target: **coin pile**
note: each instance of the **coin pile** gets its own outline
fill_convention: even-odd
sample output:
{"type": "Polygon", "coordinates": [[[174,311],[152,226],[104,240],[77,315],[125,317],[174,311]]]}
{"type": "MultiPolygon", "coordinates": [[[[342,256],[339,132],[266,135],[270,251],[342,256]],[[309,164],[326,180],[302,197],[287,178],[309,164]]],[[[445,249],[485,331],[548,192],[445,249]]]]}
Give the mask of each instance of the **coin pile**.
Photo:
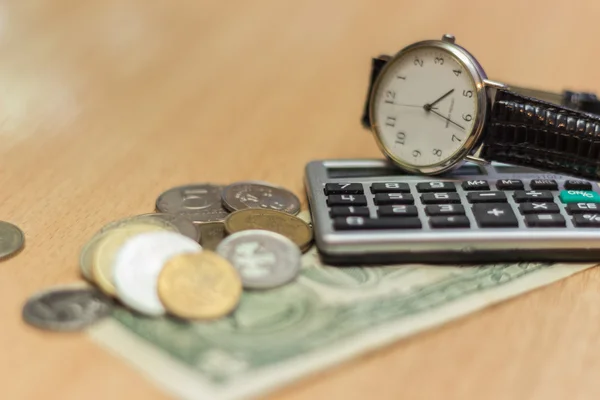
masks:
{"type": "Polygon", "coordinates": [[[80,255],[80,270],[84,278],[95,286],[84,288],[58,288],[33,296],[23,307],[23,317],[26,322],[41,328],[55,330],[80,330],[109,314],[106,310],[119,303],[143,315],[156,317],[168,314],[185,320],[210,320],[226,316],[236,309],[243,290],[264,290],[278,287],[294,280],[299,273],[302,253],[309,249],[313,238],[311,226],[297,216],[300,210],[300,201],[295,195],[285,189],[262,182],[240,182],[226,186],[203,184],[175,187],[161,194],[156,200],[156,212],[130,217],[112,222],[100,229],[83,248],[80,255]],[[69,299],[79,305],[61,313],[69,299]]]}

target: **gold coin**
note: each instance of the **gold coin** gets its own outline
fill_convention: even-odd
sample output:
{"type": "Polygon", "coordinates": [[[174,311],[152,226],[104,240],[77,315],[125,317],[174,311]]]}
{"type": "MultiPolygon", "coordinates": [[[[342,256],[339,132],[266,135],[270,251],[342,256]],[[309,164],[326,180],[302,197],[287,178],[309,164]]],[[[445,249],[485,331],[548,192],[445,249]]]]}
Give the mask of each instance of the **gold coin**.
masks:
{"type": "Polygon", "coordinates": [[[7,258],[15,254],[20,251],[23,247],[24,243],[24,235],[22,231],[16,226],[10,223],[4,221],[0,221],[0,259],[7,258]]]}
{"type": "Polygon", "coordinates": [[[200,243],[204,249],[209,250],[215,250],[218,244],[223,240],[226,235],[225,228],[223,222],[208,222],[206,223],[202,223],[197,225],[200,232],[200,243]]]}
{"type": "Polygon", "coordinates": [[[237,270],[225,259],[211,251],[204,250],[203,252],[175,256],[166,263],[161,272],[158,279],[158,295],[165,308],[172,314],[185,319],[214,319],[227,315],[237,307],[242,293],[242,284],[237,270]]]}
{"type": "Polygon", "coordinates": [[[251,209],[244,209],[233,213],[228,216],[225,221],[225,226],[227,233],[231,234],[240,231],[252,229],[261,229],[279,233],[293,241],[303,252],[309,249],[313,238],[312,228],[303,220],[295,216],[282,212],[273,210],[251,209]]]}
{"type": "Polygon", "coordinates": [[[118,251],[128,239],[138,234],[146,232],[162,230],[168,230],[164,225],[144,222],[133,222],[128,225],[123,225],[117,228],[105,231],[94,247],[92,255],[92,276],[93,280],[104,293],[110,296],[117,297],[116,289],[113,282],[113,264],[118,251]]]}
{"type": "Polygon", "coordinates": [[[154,225],[172,231],[177,231],[177,227],[171,222],[156,218],[150,218],[146,215],[137,215],[139,216],[128,217],[115,221],[110,222],[101,228],[83,247],[81,251],[79,263],[81,273],[85,279],[91,282],[95,282],[92,271],[94,262],[94,253],[98,244],[109,232],[119,228],[126,227],[129,225],[134,224],[154,225]]]}

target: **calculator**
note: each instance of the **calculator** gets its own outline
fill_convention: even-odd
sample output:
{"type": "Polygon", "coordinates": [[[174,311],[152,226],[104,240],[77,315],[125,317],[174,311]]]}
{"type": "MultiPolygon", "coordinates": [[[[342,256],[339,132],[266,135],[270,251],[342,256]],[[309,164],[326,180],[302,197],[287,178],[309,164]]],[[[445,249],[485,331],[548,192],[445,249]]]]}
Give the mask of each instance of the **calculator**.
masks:
{"type": "Polygon", "coordinates": [[[598,183],[545,172],[536,169],[500,163],[481,164],[467,163],[450,173],[436,176],[417,176],[404,173],[385,160],[372,159],[312,161],[306,166],[305,183],[313,224],[315,243],[324,262],[333,265],[363,265],[416,262],[441,264],[530,261],[600,261],[600,196],[598,183]]]}

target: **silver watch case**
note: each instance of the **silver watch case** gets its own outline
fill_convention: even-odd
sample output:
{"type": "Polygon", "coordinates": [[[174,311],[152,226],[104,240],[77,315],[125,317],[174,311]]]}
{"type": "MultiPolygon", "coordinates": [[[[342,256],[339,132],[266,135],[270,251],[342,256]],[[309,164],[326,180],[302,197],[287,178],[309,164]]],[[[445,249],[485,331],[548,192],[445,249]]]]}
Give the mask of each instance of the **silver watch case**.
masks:
{"type": "Polygon", "coordinates": [[[371,123],[371,128],[376,142],[381,151],[393,164],[410,173],[428,175],[438,175],[459,168],[466,160],[480,164],[489,163],[476,155],[480,149],[487,116],[490,112],[493,101],[493,94],[487,89],[506,88],[504,84],[488,80],[485,72],[475,57],[462,47],[456,44],[453,35],[444,35],[441,40],[430,40],[414,43],[402,49],[387,61],[374,83],[370,96],[369,112],[371,123]],[[450,52],[469,73],[475,84],[477,104],[477,111],[472,131],[462,147],[455,152],[451,157],[439,163],[426,166],[416,166],[408,164],[393,156],[383,144],[378,126],[374,121],[375,96],[383,78],[397,59],[402,57],[407,53],[418,48],[435,47],[450,52]]]}

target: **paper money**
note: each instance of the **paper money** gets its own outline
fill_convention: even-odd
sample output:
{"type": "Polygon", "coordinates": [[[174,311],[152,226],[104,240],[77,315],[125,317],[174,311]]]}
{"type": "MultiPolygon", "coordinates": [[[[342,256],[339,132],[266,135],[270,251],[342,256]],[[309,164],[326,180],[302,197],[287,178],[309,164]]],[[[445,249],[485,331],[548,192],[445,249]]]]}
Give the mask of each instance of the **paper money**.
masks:
{"type": "Polygon", "coordinates": [[[167,317],[152,319],[141,317],[121,307],[116,308],[111,318],[91,329],[90,334],[95,340],[133,364],[161,388],[179,398],[194,400],[236,399],[262,396],[295,380],[369,351],[437,326],[491,305],[569,276],[596,264],[558,264],[533,262],[492,264],[475,266],[437,266],[416,264],[379,267],[330,267],[321,263],[314,247],[303,258],[301,274],[292,284],[266,291],[244,292],[238,308],[231,316],[214,322],[183,322],[167,317]]]}

